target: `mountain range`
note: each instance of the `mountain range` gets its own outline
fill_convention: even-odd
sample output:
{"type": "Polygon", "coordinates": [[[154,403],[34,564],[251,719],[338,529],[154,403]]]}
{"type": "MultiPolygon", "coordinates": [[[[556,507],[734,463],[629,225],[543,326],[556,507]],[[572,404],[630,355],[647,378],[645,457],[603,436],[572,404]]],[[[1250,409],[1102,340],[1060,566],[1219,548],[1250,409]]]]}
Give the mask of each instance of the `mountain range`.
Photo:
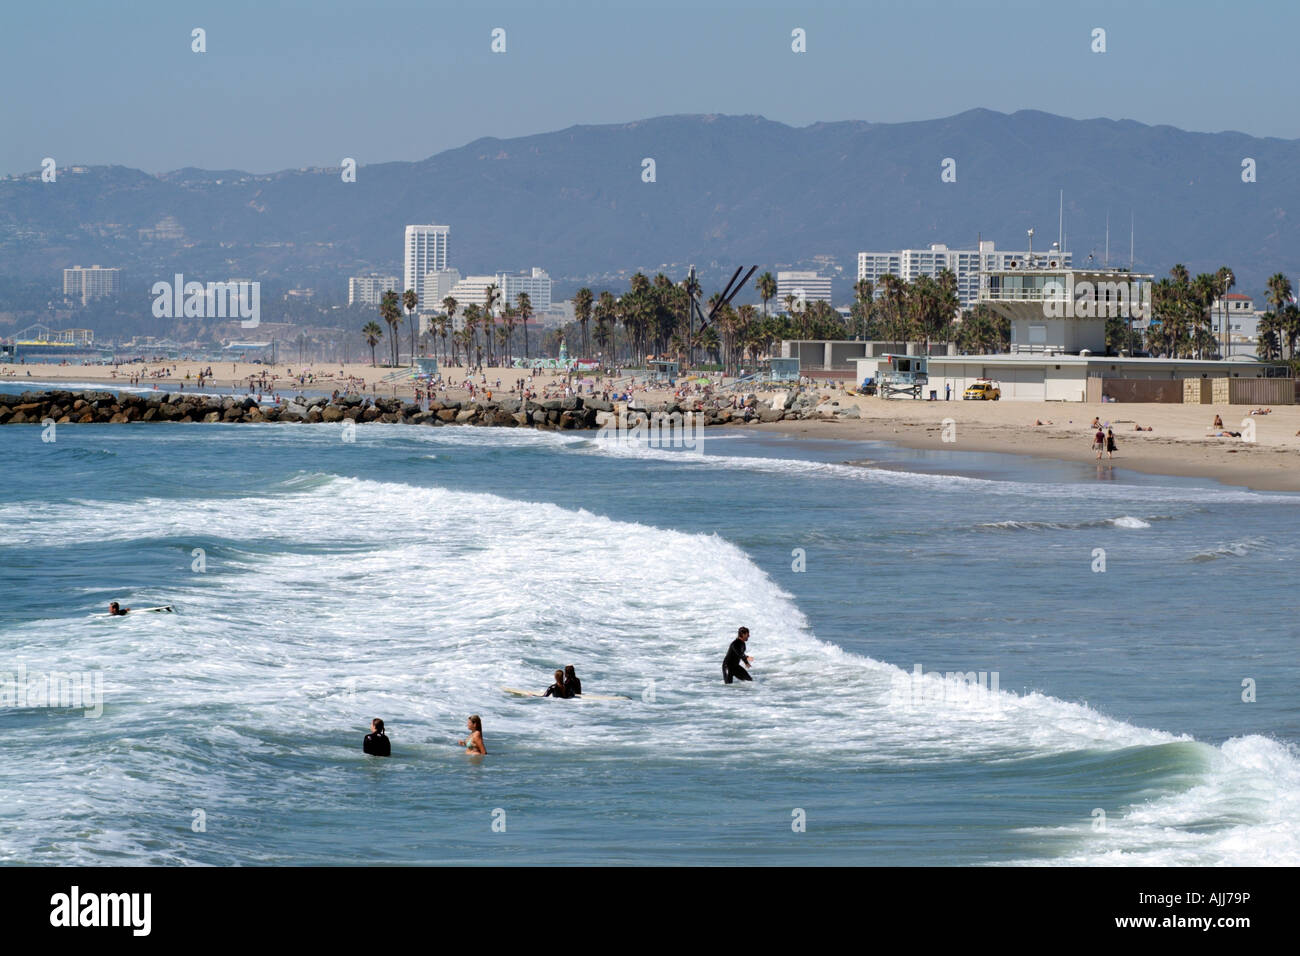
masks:
{"type": "Polygon", "coordinates": [[[344,182],[338,168],[308,168],[263,175],[189,168],[156,175],[120,166],[60,166],[55,183],[42,182],[39,172],[0,179],[0,275],[43,277],[72,264],[122,266],[131,285],[146,286],[177,271],[199,280],[273,277],[297,285],[346,290],[346,276],[372,270],[400,275],[404,224],[441,223],[451,226],[449,264],[466,274],[542,267],[568,285],[663,269],[679,279],[690,262],[712,277],[744,262],[766,269],[833,262],[842,270],[835,299],[849,300],[858,251],[922,247],[934,242],[970,249],[981,236],[1006,249],[1024,249],[1027,228],[1035,227],[1035,247],[1045,250],[1058,235],[1058,198],[1064,190],[1065,235],[1076,262],[1103,260],[1108,215],[1111,265],[1129,265],[1130,222],[1134,223],[1134,267],[1161,274],[1180,261],[1194,273],[1231,265],[1241,290],[1262,296],[1267,275],[1300,272],[1300,179],[1300,141],[1252,137],[1237,132],[1199,133],[1123,120],[1077,120],[1034,111],[1005,114],[977,108],[948,118],[906,123],[830,122],[796,128],[756,116],[674,115],[621,124],[584,126],[512,139],[484,138],[417,162],[370,162],[359,154],[355,182],[344,182]],[[1254,160],[1255,182],[1242,181],[1245,159],[1254,160]],[[941,181],[945,160],[953,160],[954,182],[941,181]],[[644,181],[645,159],[654,160],[654,182],[644,181]]]}

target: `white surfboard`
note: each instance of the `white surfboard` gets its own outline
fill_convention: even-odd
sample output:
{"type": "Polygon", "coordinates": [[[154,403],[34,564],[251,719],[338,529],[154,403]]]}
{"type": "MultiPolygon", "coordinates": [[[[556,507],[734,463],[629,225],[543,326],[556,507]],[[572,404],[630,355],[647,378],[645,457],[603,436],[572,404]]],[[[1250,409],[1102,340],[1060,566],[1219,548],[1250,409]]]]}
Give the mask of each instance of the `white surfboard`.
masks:
{"type": "Polygon", "coordinates": [[[115,615],[106,612],[95,615],[102,617],[114,617],[127,616],[131,613],[156,612],[175,613],[174,606],[170,605],[144,608],[130,608],[127,615],[115,615]]]}
{"type": "MultiPolygon", "coordinates": [[[[584,693],[573,698],[555,698],[558,699],[589,700],[630,700],[631,698],[620,695],[607,695],[584,693]]],[[[545,697],[544,692],[533,691],[507,687],[503,687],[502,690],[510,694],[523,697],[545,697]]]]}

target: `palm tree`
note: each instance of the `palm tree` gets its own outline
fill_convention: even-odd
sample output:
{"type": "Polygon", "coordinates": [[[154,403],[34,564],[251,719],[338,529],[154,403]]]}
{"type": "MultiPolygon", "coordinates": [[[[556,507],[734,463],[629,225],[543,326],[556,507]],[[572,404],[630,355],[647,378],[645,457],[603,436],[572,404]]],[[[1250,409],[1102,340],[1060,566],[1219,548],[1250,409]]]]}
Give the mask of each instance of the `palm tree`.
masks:
{"type": "Polygon", "coordinates": [[[413,290],[407,289],[402,296],[403,305],[407,313],[410,326],[411,350],[410,354],[411,366],[414,367],[415,351],[415,311],[418,305],[418,296],[413,290]]]}
{"type": "Polygon", "coordinates": [[[760,276],[757,281],[756,287],[762,301],[764,318],[768,318],[768,301],[776,297],[777,291],[777,283],[771,272],[767,271],[760,276]]]}
{"type": "Polygon", "coordinates": [[[1281,356],[1281,344],[1284,337],[1283,321],[1276,311],[1267,311],[1260,318],[1257,329],[1257,356],[1267,361],[1278,360],[1281,356]]]}
{"type": "Polygon", "coordinates": [[[467,366],[481,364],[482,348],[477,341],[477,334],[482,318],[482,310],[476,303],[470,303],[462,312],[464,330],[467,334],[466,361],[467,366]],[[478,361],[473,360],[475,350],[478,354],[478,361]]]}
{"type": "Polygon", "coordinates": [[[1294,358],[1294,336],[1288,334],[1286,315],[1284,311],[1291,301],[1292,297],[1292,285],[1289,279],[1282,273],[1276,273],[1267,280],[1268,293],[1266,299],[1272,306],[1279,325],[1280,341],[1289,341],[1291,346],[1288,350],[1288,358],[1294,358]]]}
{"type": "Polygon", "coordinates": [[[871,321],[874,302],[875,289],[872,280],[863,277],[854,285],[855,299],[852,312],[858,326],[857,332],[864,339],[869,338],[868,331],[871,321]]]}
{"type": "Polygon", "coordinates": [[[531,305],[531,296],[526,292],[520,292],[517,297],[518,305],[518,315],[523,329],[524,347],[524,359],[527,360],[529,351],[528,340],[528,323],[533,315],[533,309],[531,305]]]}
{"type": "MultiPolygon", "coordinates": [[[[610,349],[614,342],[614,324],[617,320],[618,304],[612,293],[607,290],[601,292],[595,308],[596,327],[595,336],[596,341],[602,350],[610,349]]],[[[614,365],[615,353],[611,350],[609,357],[609,363],[614,365]]]]}
{"type": "Polygon", "coordinates": [[[513,306],[507,304],[501,313],[504,323],[504,336],[500,334],[500,328],[497,336],[498,342],[504,345],[502,360],[504,364],[510,362],[512,357],[510,346],[515,326],[519,316],[518,310],[513,306]]]}
{"type": "MultiPolygon", "coordinates": [[[[447,296],[442,300],[442,304],[447,316],[448,322],[454,332],[454,318],[458,308],[458,302],[453,296],[447,296]]],[[[444,357],[446,353],[446,344],[447,332],[445,326],[442,331],[442,336],[444,340],[444,357]]],[[[453,354],[453,365],[456,364],[453,354]]],[[[456,344],[453,338],[453,346],[456,344]]]]}
{"type": "Polygon", "coordinates": [[[397,293],[392,290],[387,290],[382,296],[379,310],[381,316],[393,334],[390,339],[390,345],[392,357],[392,365],[396,366],[398,361],[397,342],[397,330],[400,325],[401,317],[401,310],[397,293]]]}
{"type": "Polygon", "coordinates": [[[1201,273],[1191,283],[1192,301],[1196,314],[1196,320],[1189,331],[1192,338],[1196,358],[1205,358],[1203,347],[1206,341],[1206,334],[1213,325],[1212,313],[1213,303],[1217,297],[1218,279],[1214,274],[1201,273]]]}
{"type": "Polygon", "coordinates": [[[377,323],[371,320],[363,327],[361,331],[367,342],[372,352],[372,368],[376,363],[375,352],[375,348],[379,340],[383,335],[383,330],[377,323]]]}
{"type": "Polygon", "coordinates": [[[493,311],[496,304],[500,301],[501,295],[500,291],[495,284],[489,284],[486,288],[484,294],[484,306],[483,310],[485,326],[485,337],[487,345],[488,365],[491,366],[493,361],[492,342],[493,331],[495,324],[493,311]]]}
{"type": "Polygon", "coordinates": [[[1231,339],[1229,323],[1227,295],[1235,285],[1235,275],[1229,267],[1223,266],[1216,272],[1216,297],[1220,302],[1221,319],[1223,343],[1220,349],[1221,356],[1226,357],[1231,354],[1231,339]]]}
{"type": "Polygon", "coordinates": [[[450,318],[444,313],[439,313],[434,320],[431,331],[435,340],[435,349],[437,340],[441,338],[442,344],[441,361],[445,364],[447,357],[447,349],[446,351],[448,333],[451,326],[450,318]]]}
{"type": "Polygon", "coordinates": [[[593,295],[590,288],[583,287],[576,292],[573,300],[575,313],[575,317],[580,325],[582,342],[582,353],[584,357],[588,357],[589,353],[588,324],[592,316],[593,295]]]}

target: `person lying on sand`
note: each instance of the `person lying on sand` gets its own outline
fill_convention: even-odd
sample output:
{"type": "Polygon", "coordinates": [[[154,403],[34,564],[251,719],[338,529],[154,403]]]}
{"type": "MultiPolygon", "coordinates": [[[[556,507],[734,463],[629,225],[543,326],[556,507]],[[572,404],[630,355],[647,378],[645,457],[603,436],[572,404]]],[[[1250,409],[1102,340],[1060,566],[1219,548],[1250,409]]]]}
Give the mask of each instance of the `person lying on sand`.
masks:
{"type": "Polygon", "coordinates": [[[1136,431],[1146,431],[1148,432],[1154,429],[1150,426],[1143,427],[1139,424],[1135,424],[1134,429],[1136,431]]]}

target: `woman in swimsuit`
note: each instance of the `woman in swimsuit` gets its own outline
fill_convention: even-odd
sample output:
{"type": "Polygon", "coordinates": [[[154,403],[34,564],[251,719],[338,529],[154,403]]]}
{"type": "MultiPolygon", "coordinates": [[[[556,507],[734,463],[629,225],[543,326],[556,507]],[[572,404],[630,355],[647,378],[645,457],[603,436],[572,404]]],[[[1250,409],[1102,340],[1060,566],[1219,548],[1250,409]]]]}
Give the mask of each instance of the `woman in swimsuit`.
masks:
{"type": "Polygon", "coordinates": [[[478,715],[471,715],[467,720],[467,728],[472,732],[467,740],[460,740],[459,744],[466,747],[466,752],[470,754],[485,755],[486,751],[483,739],[481,719],[478,715]]]}

